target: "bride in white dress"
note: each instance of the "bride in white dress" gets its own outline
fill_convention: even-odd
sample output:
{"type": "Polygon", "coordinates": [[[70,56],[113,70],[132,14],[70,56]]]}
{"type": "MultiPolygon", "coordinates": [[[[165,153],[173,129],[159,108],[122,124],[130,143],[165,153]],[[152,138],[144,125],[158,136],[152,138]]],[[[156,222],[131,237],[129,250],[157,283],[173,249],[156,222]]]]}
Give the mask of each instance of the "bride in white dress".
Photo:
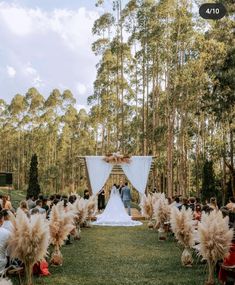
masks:
{"type": "Polygon", "coordinates": [[[115,186],[113,186],[111,192],[110,198],[103,213],[99,215],[97,215],[97,220],[91,224],[95,225],[112,226],[133,226],[142,225],[142,223],[138,221],[133,221],[131,217],[127,213],[123,203],[120,196],[119,191],[115,186]]]}

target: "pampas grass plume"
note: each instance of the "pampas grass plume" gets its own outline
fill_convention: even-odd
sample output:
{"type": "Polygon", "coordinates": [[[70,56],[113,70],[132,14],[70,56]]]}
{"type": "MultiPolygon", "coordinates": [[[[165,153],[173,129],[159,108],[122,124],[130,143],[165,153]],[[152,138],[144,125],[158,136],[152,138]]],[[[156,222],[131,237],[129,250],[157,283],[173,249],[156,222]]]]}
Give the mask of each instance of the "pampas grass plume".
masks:
{"type": "Polygon", "coordinates": [[[10,279],[6,279],[4,278],[0,280],[0,285],[13,285],[10,279]]]}
{"type": "Polygon", "coordinates": [[[209,273],[208,280],[206,284],[214,284],[214,274],[215,266],[217,261],[223,259],[229,252],[233,235],[233,230],[229,228],[228,221],[228,217],[223,218],[221,211],[214,210],[209,214],[202,213],[201,221],[198,226],[200,245],[200,253],[203,257],[207,261],[209,269],[209,273]]]}
{"type": "Polygon", "coordinates": [[[30,285],[32,284],[31,274],[32,276],[32,268],[35,263],[42,260],[47,254],[47,249],[49,245],[49,232],[48,223],[44,215],[38,214],[31,216],[30,220],[21,209],[18,209],[16,215],[15,221],[13,225],[13,231],[8,243],[9,253],[10,251],[11,258],[17,258],[21,260],[25,264],[26,276],[27,280],[25,284],[30,285]]]}

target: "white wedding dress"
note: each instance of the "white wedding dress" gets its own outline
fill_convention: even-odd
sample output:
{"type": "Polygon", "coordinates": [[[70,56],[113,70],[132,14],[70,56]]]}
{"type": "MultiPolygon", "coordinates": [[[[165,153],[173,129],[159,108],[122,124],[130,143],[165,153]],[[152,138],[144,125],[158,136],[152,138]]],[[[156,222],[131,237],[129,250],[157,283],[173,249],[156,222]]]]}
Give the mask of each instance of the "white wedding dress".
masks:
{"type": "Polygon", "coordinates": [[[117,187],[112,187],[110,198],[103,213],[99,215],[95,216],[98,217],[96,221],[92,223],[93,225],[110,226],[135,226],[142,225],[142,223],[138,221],[133,221],[131,217],[127,213],[123,203],[120,196],[118,189],[115,188],[117,187]]]}

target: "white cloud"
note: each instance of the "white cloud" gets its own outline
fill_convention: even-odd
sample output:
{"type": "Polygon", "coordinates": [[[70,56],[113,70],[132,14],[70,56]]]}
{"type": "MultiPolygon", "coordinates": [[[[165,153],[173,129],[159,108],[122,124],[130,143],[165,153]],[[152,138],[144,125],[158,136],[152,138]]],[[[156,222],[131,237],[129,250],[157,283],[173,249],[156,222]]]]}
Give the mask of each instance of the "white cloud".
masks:
{"type": "Polygon", "coordinates": [[[60,9],[48,10],[37,8],[29,8],[21,5],[4,2],[0,0],[0,40],[1,44],[0,61],[5,66],[13,67],[16,72],[8,68],[5,77],[0,76],[0,94],[4,94],[5,98],[14,96],[17,92],[24,94],[31,86],[40,87],[39,91],[45,96],[49,95],[53,88],[58,88],[64,86],[74,92],[77,100],[82,105],[86,105],[87,97],[92,93],[93,83],[95,76],[97,59],[91,50],[91,45],[94,40],[91,30],[94,22],[99,15],[97,12],[83,7],[74,10],[70,9],[60,9]],[[15,83],[13,86],[9,76],[14,77],[15,83]]]}
{"type": "Polygon", "coordinates": [[[75,49],[87,44],[91,35],[91,25],[98,16],[98,12],[87,11],[85,7],[76,10],[60,9],[56,9],[50,12],[44,11],[38,8],[34,9],[25,8],[15,4],[9,4],[5,2],[0,2],[0,18],[8,29],[11,32],[17,36],[28,36],[34,34],[44,34],[49,32],[53,32],[59,36],[69,48],[75,49]]]}
{"type": "Polygon", "coordinates": [[[29,17],[27,11],[22,8],[18,7],[14,5],[9,5],[4,2],[0,2],[0,17],[11,32],[19,36],[24,36],[28,34],[32,31],[32,24],[31,17],[29,17]]]}
{"type": "Polygon", "coordinates": [[[14,67],[10,66],[7,66],[6,69],[7,69],[7,73],[10,78],[14,78],[16,74],[16,69],[15,71],[14,67]]]}
{"type": "Polygon", "coordinates": [[[28,78],[34,87],[38,88],[44,85],[44,83],[40,76],[38,72],[31,64],[32,63],[28,63],[27,65],[22,68],[22,74],[27,78],[28,78]]]}
{"type": "Polygon", "coordinates": [[[32,67],[30,63],[28,63],[28,64],[23,70],[26,75],[30,75],[31,76],[32,75],[33,76],[37,75],[37,73],[36,69],[32,67]]]}
{"type": "Polygon", "coordinates": [[[77,90],[79,95],[85,95],[87,90],[86,86],[83,84],[79,82],[79,84],[78,82],[76,88],[77,90]]]}
{"type": "Polygon", "coordinates": [[[37,75],[33,80],[33,87],[34,85],[37,89],[38,88],[44,85],[44,83],[42,79],[41,79],[39,75],[37,75]]]}

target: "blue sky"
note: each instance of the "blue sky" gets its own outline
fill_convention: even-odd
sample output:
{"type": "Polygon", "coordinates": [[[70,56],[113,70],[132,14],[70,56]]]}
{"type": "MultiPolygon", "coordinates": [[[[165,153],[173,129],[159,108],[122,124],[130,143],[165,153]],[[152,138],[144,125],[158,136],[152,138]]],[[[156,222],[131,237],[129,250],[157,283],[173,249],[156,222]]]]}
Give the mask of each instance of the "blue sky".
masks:
{"type": "MultiPolygon", "coordinates": [[[[30,87],[35,86],[46,98],[53,88],[58,88],[62,91],[67,88],[71,90],[77,100],[77,108],[86,107],[87,97],[93,93],[93,82],[95,78],[96,72],[95,66],[99,59],[91,52],[91,44],[95,39],[91,32],[93,23],[104,10],[100,8],[95,7],[95,0],[16,0],[12,1],[8,0],[0,1],[0,98],[9,102],[16,93],[25,94],[30,87]]],[[[106,11],[110,6],[111,0],[106,0],[107,2],[105,9],[106,11]]]]}

